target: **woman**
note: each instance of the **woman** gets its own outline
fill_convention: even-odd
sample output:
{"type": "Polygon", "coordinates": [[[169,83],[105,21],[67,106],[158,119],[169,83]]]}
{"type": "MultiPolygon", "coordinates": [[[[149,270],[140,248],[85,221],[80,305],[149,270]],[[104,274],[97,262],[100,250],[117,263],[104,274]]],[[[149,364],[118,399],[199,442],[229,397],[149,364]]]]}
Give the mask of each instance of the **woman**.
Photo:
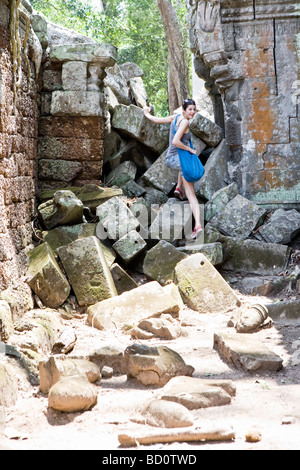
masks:
{"type": "Polygon", "coordinates": [[[169,116],[165,118],[160,118],[150,115],[150,107],[144,107],[144,113],[147,118],[153,122],[158,124],[163,123],[171,123],[170,134],[170,144],[166,158],[166,165],[171,168],[179,171],[178,183],[174,193],[174,196],[183,201],[182,184],[184,187],[185,193],[190,205],[195,221],[195,228],[191,236],[192,239],[197,239],[203,230],[201,225],[200,216],[200,207],[194,189],[194,183],[187,182],[182,175],[180,161],[177,149],[178,148],[188,151],[192,154],[196,154],[196,150],[192,149],[190,145],[191,132],[189,128],[189,121],[196,115],[196,105],[194,100],[189,99],[184,101],[182,108],[182,115],[179,116],[176,123],[176,127],[174,129],[176,115],[169,116]]]}

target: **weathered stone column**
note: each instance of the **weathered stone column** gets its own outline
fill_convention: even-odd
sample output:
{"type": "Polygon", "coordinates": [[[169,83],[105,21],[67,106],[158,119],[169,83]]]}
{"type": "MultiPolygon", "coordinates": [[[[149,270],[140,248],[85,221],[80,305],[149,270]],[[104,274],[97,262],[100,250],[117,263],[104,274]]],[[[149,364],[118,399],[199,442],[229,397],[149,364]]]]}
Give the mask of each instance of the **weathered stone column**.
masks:
{"type": "Polygon", "coordinates": [[[196,58],[196,70],[206,81],[214,96],[220,93],[223,102],[225,135],[230,147],[232,155],[229,169],[232,179],[238,183],[241,194],[262,204],[285,204],[289,207],[300,207],[300,119],[299,115],[300,93],[300,11],[298,2],[287,0],[189,0],[191,17],[191,45],[196,58]]]}

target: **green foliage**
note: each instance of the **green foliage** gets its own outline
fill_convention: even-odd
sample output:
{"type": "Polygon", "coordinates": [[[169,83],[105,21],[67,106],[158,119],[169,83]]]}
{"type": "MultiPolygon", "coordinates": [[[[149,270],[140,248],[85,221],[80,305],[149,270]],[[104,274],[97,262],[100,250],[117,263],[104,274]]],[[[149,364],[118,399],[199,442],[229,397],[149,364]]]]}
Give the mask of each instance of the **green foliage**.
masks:
{"type": "MultiPolygon", "coordinates": [[[[144,72],[144,81],[150,101],[154,106],[156,115],[166,116],[169,112],[168,105],[168,53],[163,26],[155,0],[111,0],[103,1],[104,12],[96,11],[88,0],[31,0],[33,7],[45,15],[51,21],[90,37],[99,42],[112,44],[118,47],[119,53],[118,63],[121,64],[128,61],[133,62],[140,66],[144,72]]],[[[175,0],[179,19],[184,25],[185,21],[185,0],[175,0]]],[[[186,33],[188,28],[184,28],[186,33]]]]}

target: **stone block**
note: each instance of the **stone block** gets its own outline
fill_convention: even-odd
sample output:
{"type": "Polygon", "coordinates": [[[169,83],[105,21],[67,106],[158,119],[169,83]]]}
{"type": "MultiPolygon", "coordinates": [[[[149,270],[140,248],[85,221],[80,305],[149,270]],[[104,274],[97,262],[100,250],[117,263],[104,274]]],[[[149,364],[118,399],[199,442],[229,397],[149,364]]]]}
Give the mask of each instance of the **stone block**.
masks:
{"type": "Polygon", "coordinates": [[[179,252],[186,255],[190,255],[194,254],[201,253],[206,256],[206,257],[214,267],[222,264],[223,260],[223,250],[221,242],[213,242],[215,243],[195,244],[187,245],[184,247],[176,248],[179,252]]]}
{"type": "Polygon", "coordinates": [[[286,269],[290,253],[290,248],[284,245],[263,243],[255,240],[242,240],[237,238],[223,237],[222,241],[224,261],[222,269],[236,272],[252,274],[274,275],[278,274],[286,269]]]}
{"type": "MultiPolygon", "coordinates": [[[[52,230],[43,232],[42,236],[44,241],[48,243],[54,252],[60,247],[67,245],[78,239],[87,238],[91,236],[96,236],[97,228],[96,224],[85,223],[76,225],[58,227],[52,230]]],[[[103,244],[101,244],[107,263],[109,267],[113,264],[116,258],[114,251],[107,246],[103,244]]]]}
{"type": "Polygon", "coordinates": [[[118,166],[114,169],[107,175],[106,180],[107,184],[111,186],[116,186],[121,187],[131,180],[135,180],[136,175],[137,171],[137,167],[135,163],[130,161],[125,161],[118,166]]]}
{"type": "Polygon", "coordinates": [[[102,247],[98,239],[94,236],[77,240],[68,245],[58,248],[57,251],[77,299],[79,305],[81,306],[94,304],[102,300],[110,298],[118,294],[117,293],[102,247]]]}
{"type": "Polygon", "coordinates": [[[56,261],[54,254],[50,247],[47,243],[44,243],[34,249],[28,254],[29,258],[29,265],[26,277],[28,284],[46,307],[57,308],[61,306],[67,299],[70,293],[70,286],[56,261]]]}
{"type": "Polygon", "coordinates": [[[134,77],[129,80],[129,83],[130,89],[136,104],[138,107],[142,108],[148,105],[148,97],[144,84],[142,77],[134,77]]]}
{"type": "Polygon", "coordinates": [[[129,263],[146,249],[147,244],[143,238],[134,230],[133,230],[128,233],[122,237],[116,242],[114,243],[112,247],[126,265],[129,263]]]}
{"type": "Polygon", "coordinates": [[[86,91],[87,87],[87,62],[71,61],[73,62],[67,62],[63,64],[62,71],[62,86],[65,91],[86,91]]]}
{"type": "Polygon", "coordinates": [[[100,205],[96,210],[96,214],[99,218],[99,223],[97,231],[98,237],[101,239],[105,239],[108,237],[113,240],[118,240],[133,230],[138,230],[140,225],[138,220],[134,216],[123,201],[118,197],[113,197],[106,202],[100,205]]]}
{"type": "Polygon", "coordinates": [[[82,171],[83,166],[80,162],[76,162],[63,160],[39,159],[39,169],[38,171],[39,175],[39,179],[47,182],[52,181],[57,181],[69,183],[70,182],[78,177],[82,171]]]}
{"type": "Polygon", "coordinates": [[[190,410],[227,405],[231,403],[232,399],[236,394],[236,388],[234,382],[227,380],[216,380],[202,379],[191,377],[174,377],[163,388],[159,395],[161,399],[175,402],[184,406],[190,410]]]}
{"type": "Polygon", "coordinates": [[[201,313],[213,313],[224,312],[229,309],[240,305],[240,301],[235,293],[224,279],[204,255],[199,253],[190,256],[176,265],[175,272],[175,283],[189,307],[201,313]]]}
{"type": "Polygon", "coordinates": [[[165,151],[142,176],[142,179],[147,185],[152,186],[166,194],[169,194],[172,189],[174,188],[177,183],[178,179],[178,171],[170,169],[166,166],[165,162],[167,151],[165,151]]]}
{"type": "Polygon", "coordinates": [[[176,240],[181,240],[186,235],[192,233],[192,213],[188,202],[182,202],[172,197],[163,207],[158,214],[151,225],[150,230],[150,235],[152,239],[160,240],[164,240],[172,243],[176,240]]]}
{"type": "Polygon", "coordinates": [[[216,124],[200,114],[201,113],[196,113],[196,114],[190,124],[190,128],[193,133],[211,147],[216,147],[221,141],[223,137],[223,130],[216,124]]]}
{"type": "Polygon", "coordinates": [[[8,303],[4,300],[0,300],[0,341],[2,341],[7,342],[14,330],[12,314],[11,309],[8,303]]]}
{"type": "Polygon", "coordinates": [[[195,184],[195,191],[198,196],[204,197],[208,200],[210,200],[216,191],[224,187],[229,179],[228,166],[230,159],[230,150],[226,140],[224,138],[212,152],[209,157],[205,165],[205,173],[203,177],[200,181],[195,184]]]}
{"type": "Polygon", "coordinates": [[[165,346],[151,347],[139,344],[134,344],[125,349],[124,355],[127,366],[127,374],[129,378],[135,378],[144,385],[152,385],[163,386],[171,379],[176,376],[189,376],[193,374],[194,370],[192,366],[186,364],[181,356],[173,350],[165,346]]]}
{"type": "Polygon", "coordinates": [[[136,288],[138,287],[138,285],[134,280],[119,264],[115,263],[110,268],[113,279],[118,293],[118,295],[120,295],[125,292],[136,288]]]}
{"type": "Polygon", "coordinates": [[[214,334],[214,347],[223,359],[236,368],[245,370],[248,372],[271,371],[280,371],[283,366],[283,359],[276,354],[263,344],[260,338],[251,334],[220,332],[214,334]]]}
{"type": "Polygon", "coordinates": [[[268,243],[288,244],[295,237],[300,233],[300,213],[296,210],[291,210],[277,209],[271,216],[269,220],[260,228],[258,235],[264,241],[268,243]]]}
{"type": "Polygon", "coordinates": [[[161,155],[169,146],[169,133],[170,125],[164,124],[157,125],[146,118],[142,109],[133,105],[128,106],[120,105],[116,108],[112,122],[112,127],[135,139],[142,143],[151,150],[161,155]]]}
{"type": "Polygon", "coordinates": [[[68,358],[64,356],[58,356],[56,357],[52,356],[39,363],[40,385],[40,391],[44,394],[48,394],[52,386],[56,384],[62,377],[80,374],[85,374],[90,383],[95,382],[101,378],[99,366],[86,359],[74,358],[68,358]]]}
{"type": "Polygon", "coordinates": [[[81,116],[87,116],[85,117],[95,116],[102,117],[103,102],[102,104],[103,98],[100,92],[96,91],[58,91],[60,90],[52,92],[51,113],[54,116],[72,116],[76,117],[81,116]]]}
{"type": "Polygon", "coordinates": [[[214,193],[210,199],[205,205],[205,221],[209,221],[217,214],[224,210],[229,201],[238,195],[238,188],[236,182],[229,185],[224,187],[223,187],[214,193]]]}
{"type": "Polygon", "coordinates": [[[17,400],[18,396],[18,386],[17,377],[15,377],[15,374],[8,364],[4,363],[0,363],[0,407],[9,407],[14,406],[17,400]]]}
{"type": "Polygon", "coordinates": [[[41,222],[45,229],[49,230],[58,226],[76,224],[83,222],[83,204],[71,191],[65,190],[60,191],[56,191],[53,198],[41,204],[38,208],[38,215],[41,222]]]}
{"type": "Polygon", "coordinates": [[[125,325],[136,325],[140,320],[155,316],[155,317],[165,313],[169,313],[173,315],[178,315],[181,307],[179,300],[174,294],[163,287],[157,282],[153,281],[126,292],[121,295],[98,303],[89,307],[87,311],[89,324],[101,330],[109,330],[117,327],[121,328],[125,325]]]}
{"type": "Polygon", "coordinates": [[[81,61],[101,65],[104,67],[112,67],[115,63],[117,59],[117,49],[115,46],[107,44],[101,44],[80,43],[76,44],[72,44],[58,45],[52,46],[50,53],[50,57],[51,61],[56,62],[81,61]]]}
{"type": "Polygon", "coordinates": [[[130,79],[137,77],[143,77],[144,73],[142,69],[137,65],[134,63],[130,62],[126,62],[126,63],[120,65],[120,69],[126,81],[126,83],[128,83],[130,79]]]}
{"type": "Polygon", "coordinates": [[[210,223],[213,225],[222,233],[229,236],[244,239],[248,238],[255,229],[262,223],[267,212],[267,209],[261,207],[250,201],[244,197],[238,194],[227,204],[223,210],[210,219],[210,223]]]}
{"type": "Polygon", "coordinates": [[[179,262],[187,257],[187,255],[178,251],[171,243],[161,240],[156,246],[149,250],[144,259],[143,267],[143,271],[146,276],[151,279],[159,282],[160,284],[165,285],[170,281],[174,281],[174,271],[176,266],[179,262]]]}

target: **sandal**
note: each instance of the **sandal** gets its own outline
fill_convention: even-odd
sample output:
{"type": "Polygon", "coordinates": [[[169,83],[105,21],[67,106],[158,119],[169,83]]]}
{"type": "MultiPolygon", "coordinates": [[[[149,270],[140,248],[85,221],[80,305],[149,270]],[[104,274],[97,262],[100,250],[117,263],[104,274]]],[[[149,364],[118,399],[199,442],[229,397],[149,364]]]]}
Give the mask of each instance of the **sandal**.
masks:
{"type": "Polygon", "coordinates": [[[201,226],[199,226],[195,228],[191,236],[191,239],[196,240],[194,239],[198,239],[201,234],[203,230],[201,226]]]}
{"type": "Polygon", "coordinates": [[[174,192],[174,197],[182,201],[183,201],[183,193],[179,187],[176,187],[175,191],[174,192]]]}

